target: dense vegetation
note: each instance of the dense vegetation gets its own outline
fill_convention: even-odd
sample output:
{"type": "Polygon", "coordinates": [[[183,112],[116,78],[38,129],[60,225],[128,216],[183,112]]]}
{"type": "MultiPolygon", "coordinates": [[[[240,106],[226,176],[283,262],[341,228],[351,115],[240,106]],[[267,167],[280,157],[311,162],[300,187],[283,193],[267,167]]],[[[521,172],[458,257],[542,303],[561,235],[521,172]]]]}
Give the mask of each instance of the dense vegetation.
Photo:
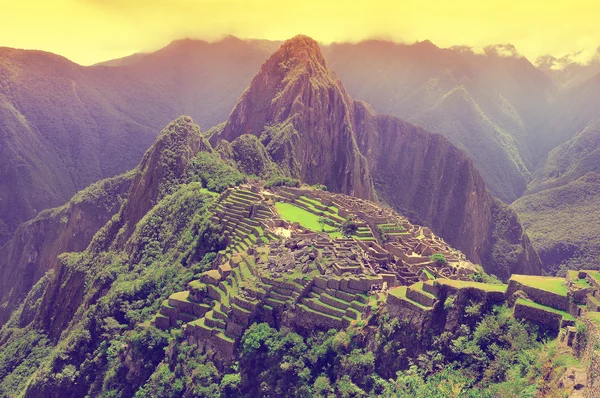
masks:
{"type": "MultiPolygon", "coordinates": [[[[370,324],[360,323],[344,331],[328,330],[303,336],[287,329],[278,330],[265,323],[253,324],[244,334],[238,352],[238,361],[229,368],[221,369],[186,341],[179,330],[173,330],[169,336],[152,328],[141,333],[131,332],[128,344],[164,347],[164,357],[134,396],[189,397],[193,396],[230,397],[240,396],[317,397],[349,397],[372,396],[429,398],[464,397],[534,397],[546,391],[557,390],[559,378],[568,366],[579,365],[573,356],[558,353],[555,343],[540,343],[536,331],[513,319],[506,307],[498,307],[481,318],[474,316],[472,327],[465,325],[454,333],[446,332],[438,336],[410,334],[410,328],[384,314],[377,315],[370,324]]],[[[114,396],[114,391],[102,396],[114,396]]]]}
{"type": "Polygon", "coordinates": [[[214,192],[222,192],[229,187],[237,185],[245,180],[245,175],[233,166],[221,161],[218,155],[205,152],[200,152],[192,161],[189,170],[191,181],[197,181],[201,182],[203,186],[214,192]]]}
{"type": "MultiPolygon", "coordinates": [[[[497,397],[531,397],[551,391],[561,394],[559,380],[566,367],[581,366],[574,357],[560,352],[557,343],[528,325],[514,319],[506,307],[487,309],[473,302],[461,308],[454,295],[445,300],[442,310],[460,319],[462,323],[443,330],[433,328],[415,332],[414,328],[390,315],[376,300],[370,303],[370,318],[354,322],[346,331],[289,330],[262,323],[252,325],[243,336],[232,366],[211,361],[209,353],[202,353],[176,328],[167,332],[156,329],[151,322],[163,300],[174,292],[184,290],[188,282],[210,268],[217,252],[226,246],[222,228],[210,220],[216,193],[236,185],[252,175],[268,178],[268,186],[298,186],[300,181],[283,176],[298,175],[299,166],[292,149],[300,135],[289,121],[266,127],[261,136],[241,136],[230,143],[219,143],[214,151],[191,152],[184,170],[179,170],[182,149],[175,129],[166,133],[174,135],[157,158],[160,165],[136,170],[136,194],[150,207],[137,214],[141,202],[130,198],[117,203],[122,209],[99,231],[86,251],[61,254],[58,263],[33,286],[25,301],[0,331],[0,396],[15,396],[186,397],[199,396],[304,396],[497,397]]],[[[506,276],[515,264],[527,263],[531,253],[523,252],[523,234],[515,213],[495,201],[493,208],[496,225],[492,232],[494,261],[499,262],[501,276],[506,276]]],[[[70,162],[69,150],[80,145],[61,129],[56,147],[67,164],[80,166],[83,174],[52,188],[67,192],[78,184],[114,171],[101,169],[98,157],[83,151],[70,162]]],[[[519,171],[516,181],[507,181],[518,192],[523,171],[519,145],[500,128],[493,127],[505,142],[491,147],[509,152],[507,169],[519,171]]],[[[117,140],[106,143],[107,163],[132,155],[128,152],[113,151],[124,139],[146,134],[144,126],[135,134],[118,134],[117,140]]],[[[138,114],[119,125],[109,125],[104,131],[130,132],[138,123],[138,114]]],[[[282,217],[307,219],[295,206],[281,203],[282,217]]],[[[75,197],[74,202],[109,197],[91,188],[84,197],[75,197]]],[[[349,218],[340,227],[347,236],[357,232],[357,224],[349,218]]],[[[336,234],[317,216],[313,216],[311,227],[336,234]]],[[[0,219],[0,236],[10,234],[12,226],[0,219]]],[[[476,281],[494,280],[482,272],[473,276],[476,281]]],[[[112,113],[112,105],[100,106],[102,112],[112,113]]],[[[53,183],[40,174],[35,182],[53,183]]],[[[485,119],[479,112],[467,121],[485,119]]],[[[62,95],[75,90],[69,83],[62,95]]],[[[103,118],[81,122],[92,125],[103,118]]],[[[582,206],[581,214],[594,214],[582,206]]],[[[564,265],[580,267],[571,260],[564,265]]],[[[588,258],[580,255],[580,264],[588,258]]]]}

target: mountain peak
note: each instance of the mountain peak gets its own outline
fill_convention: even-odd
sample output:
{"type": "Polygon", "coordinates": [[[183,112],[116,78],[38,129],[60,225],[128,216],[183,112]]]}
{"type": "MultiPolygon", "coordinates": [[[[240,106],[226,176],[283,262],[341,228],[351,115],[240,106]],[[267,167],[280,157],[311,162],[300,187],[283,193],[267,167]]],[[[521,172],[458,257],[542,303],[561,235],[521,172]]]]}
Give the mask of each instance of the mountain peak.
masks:
{"type": "Polygon", "coordinates": [[[222,137],[230,141],[243,134],[259,134],[263,131],[266,124],[278,124],[295,115],[302,119],[301,115],[312,114],[314,108],[320,109],[328,104],[337,103],[345,116],[348,111],[345,104],[349,100],[343,87],[328,68],[318,43],[310,37],[300,35],[284,42],[278,50],[262,65],[260,70],[236,105],[223,132],[222,137]],[[335,100],[329,96],[335,96],[335,100]]]}
{"type": "Polygon", "coordinates": [[[304,35],[298,35],[284,42],[280,48],[270,58],[279,61],[284,58],[289,64],[304,65],[309,63],[313,63],[326,69],[326,61],[317,42],[313,39],[304,35]]]}

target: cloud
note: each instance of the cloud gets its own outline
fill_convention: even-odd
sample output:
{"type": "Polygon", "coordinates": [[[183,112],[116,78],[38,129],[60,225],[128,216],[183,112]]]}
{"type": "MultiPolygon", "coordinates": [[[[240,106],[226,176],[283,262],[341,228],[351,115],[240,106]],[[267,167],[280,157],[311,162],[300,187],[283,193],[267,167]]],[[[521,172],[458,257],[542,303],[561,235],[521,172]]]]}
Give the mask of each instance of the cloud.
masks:
{"type": "Polygon", "coordinates": [[[517,58],[521,56],[514,45],[510,44],[494,44],[496,45],[491,45],[484,47],[484,51],[486,55],[491,56],[495,56],[509,58],[517,58]]]}

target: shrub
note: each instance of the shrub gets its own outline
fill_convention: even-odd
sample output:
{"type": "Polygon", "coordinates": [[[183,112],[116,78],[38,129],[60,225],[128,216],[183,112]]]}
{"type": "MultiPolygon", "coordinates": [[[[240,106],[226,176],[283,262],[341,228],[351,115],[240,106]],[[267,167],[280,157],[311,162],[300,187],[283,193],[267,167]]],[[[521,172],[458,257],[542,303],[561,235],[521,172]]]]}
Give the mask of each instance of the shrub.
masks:
{"type": "Polygon", "coordinates": [[[357,224],[353,218],[347,218],[341,226],[340,229],[342,233],[346,236],[349,236],[355,234],[358,229],[358,225],[357,224]]]}
{"type": "Polygon", "coordinates": [[[447,259],[446,258],[443,254],[439,253],[435,253],[437,254],[434,254],[429,257],[432,262],[433,260],[436,264],[440,265],[443,265],[447,263],[447,259]]]}
{"type": "Polygon", "coordinates": [[[296,187],[300,187],[301,183],[300,180],[287,177],[280,176],[276,176],[268,179],[265,184],[265,188],[278,187],[276,186],[296,187]]]}
{"type": "Polygon", "coordinates": [[[444,303],[444,309],[447,310],[454,308],[454,304],[456,299],[456,296],[454,295],[448,295],[444,303]]]}

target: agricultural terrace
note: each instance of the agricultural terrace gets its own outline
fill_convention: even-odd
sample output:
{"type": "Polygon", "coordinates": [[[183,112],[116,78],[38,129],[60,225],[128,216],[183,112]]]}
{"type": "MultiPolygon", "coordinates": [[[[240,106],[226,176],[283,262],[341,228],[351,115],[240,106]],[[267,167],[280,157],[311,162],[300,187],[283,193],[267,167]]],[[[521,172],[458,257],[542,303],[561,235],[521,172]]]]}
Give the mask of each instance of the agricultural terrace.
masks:
{"type": "Polygon", "coordinates": [[[563,296],[567,296],[568,290],[566,283],[564,278],[554,277],[535,276],[527,275],[513,275],[511,279],[523,285],[554,293],[563,296]]]}
{"type": "Polygon", "coordinates": [[[440,284],[450,286],[458,289],[465,288],[473,288],[488,292],[497,292],[506,293],[507,289],[507,285],[503,284],[495,284],[475,282],[457,280],[441,278],[436,280],[440,284]]]}
{"type": "Polygon", "coordinates": [[[519,298],[516,302],[516,304],[519,304],[534,308],[540,309],[549,312],[559,314],[566,320],[575,320],[575,318],[569,313],[565,311],[559,310],[552,307],[546,306],[533,301],[522,298],[519,298]]]}

